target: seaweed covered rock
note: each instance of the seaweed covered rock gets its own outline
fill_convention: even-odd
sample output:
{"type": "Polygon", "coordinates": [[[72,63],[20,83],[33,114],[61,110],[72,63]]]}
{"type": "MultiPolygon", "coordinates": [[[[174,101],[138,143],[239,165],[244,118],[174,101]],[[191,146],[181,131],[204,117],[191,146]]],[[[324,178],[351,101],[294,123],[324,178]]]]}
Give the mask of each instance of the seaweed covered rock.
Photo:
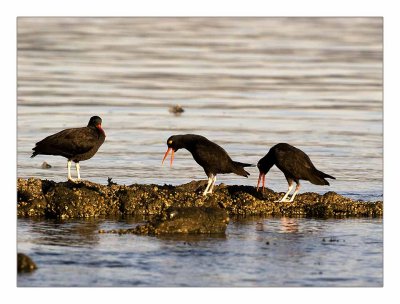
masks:
{"type": "Polygon", "coordinates": [[[47,203],[43,193],[43,185],[42,180],[31,178],[27,180],[23,179],[17,179],[17,191],[18,211],[18,215],[22,215],[31,217],[34,216],[44,216],[47,203]]]}
{"type": "Polygon", "coordinates": [[[22,253],[18,253],[17,256],[17,272],[20,273],[27,272],[31,272],[38,268],[37,267],[30,257],[22,253]]]}
{"type": "Polygon", "coordinates": [[[133,234],[146,235],[185,234],[224,234],[228,223],[229,223],[229,216],[225,210],[217,207],[191,207],[181,208],[169,208],[159,215],[154,217],[146,224],[137,226],[132,229],[123,229],[107,231],[99,231],[103,233],[133,234]]]}
{"type": "Polygon", "coordinates": [[[148,185],[134,184],[129,186],[112,183],[102,185],[86,181],[76,182],[57,182],[30,178],[29,180],[17,179],[17,208],[18,216],[25,217],[70,218],[121,216],[133,216],[137,215],[148,216],[162,215],[171,208],[198,208],[203,207],[224,209],[230,216],[239,215],[303,216],[312,217],[379,217],[383,215],[383,201],[372,202],[356,201],[333,192],[328,192],[322,195],[315,193],[304,193],[297,195],[295,201],[282,203],[276,201],[284,195],[268,189],[264,192],[257,192],[254,186],[228,186],[221,184],[215,187],[213,194],[204,197],[202,194],[206,186],[207,181],[193,181],[189,183],[177,186],[167,185],[148,185]]]}

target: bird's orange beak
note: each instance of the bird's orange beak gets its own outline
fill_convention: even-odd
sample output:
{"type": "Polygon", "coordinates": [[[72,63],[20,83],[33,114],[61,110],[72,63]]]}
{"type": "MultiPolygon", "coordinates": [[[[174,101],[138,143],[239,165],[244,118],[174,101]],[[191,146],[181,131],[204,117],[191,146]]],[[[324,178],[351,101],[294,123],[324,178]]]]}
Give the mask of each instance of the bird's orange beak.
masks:
{"type": "Polygon", "coordinates": [[[162,165],[163,164],[168,155],[170,151],[172,151],[171,153],[170,166],[172,166],[174,158],[174,149],[170,147],[169,147],[166,152],[162,161],[162,165]]]}
{"type": "Polygon", "coordinates": [[[261,179],[262,181],[262,192],[264,192],[265,186],[265,176],[266,174],[262,172],[260,172],[257,184],[257,191],[259,190],[259,186],[261,179]]]}
{"type": "Polygon", "coordinates": [[[102,128],[101,124],[99,124],[95,127],[100,130],[104,135],[105,137],[105,132],[102,128]]]}

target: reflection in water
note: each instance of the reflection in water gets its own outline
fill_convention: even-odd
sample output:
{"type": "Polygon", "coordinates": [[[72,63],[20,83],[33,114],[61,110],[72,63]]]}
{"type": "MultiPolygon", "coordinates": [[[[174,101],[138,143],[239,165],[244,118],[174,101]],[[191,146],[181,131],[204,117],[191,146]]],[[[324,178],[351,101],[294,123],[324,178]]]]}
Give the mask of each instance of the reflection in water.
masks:
{"type": "Polygon", "coordinates": [[[281,228],[283,232],[288,233],[295,233],[299,232],[299,226],[297,218],[293,218],[283,217],[281,219],[281,228]]]}
{"type": "Polygon", "coordinates": [[[257,222],[256,225],[256,230],[259,231],[264,231],[264,224],[261,222],[257,222]]]}
{"type": "Polygon", "coordinates": [[[78,220],[80,221],[72,220],[55,220],[32,220],[31,233],[39,236],[35,241],[35,242],[46,245],[69,246],[81,246],[96,245],[99,240],[98,233],[99,227],[99,223],[97,219],[78,220]]]}
{"type": "Polygon", "coordinates": [[[201,242],[205,242],[213,240],[217,241],[221,241],[226,240],[226,235],[224,234],[169,234],[165,235],[161,235],[155,236],[159,239],[165,241],[179,242],[183,242],[183,244],[191,246],[192,245],[201,242]]]}

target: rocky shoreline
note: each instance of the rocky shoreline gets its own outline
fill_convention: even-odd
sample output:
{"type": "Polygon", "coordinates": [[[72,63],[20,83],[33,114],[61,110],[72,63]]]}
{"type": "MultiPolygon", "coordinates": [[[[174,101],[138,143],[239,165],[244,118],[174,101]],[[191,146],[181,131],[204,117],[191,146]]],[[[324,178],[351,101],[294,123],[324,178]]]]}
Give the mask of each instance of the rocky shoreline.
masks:
{"type": "MultiPolygon", "coordinates": [[[[65,219],[99,217],[143,216],[148,219],[147,223],[138,225],[128,229],[102,230],[97,231],[102,233],[150,235],[193,234],[203,234],[224,235],[231,216],[273,216],[325,218],[334,217],[383,217],[383,201],[374,202],[356,201],[332,192],[328,192],[322,195],[315,193],[302,193],[297,196],[295,202],[289,203],[275,202],[284,195],[268,189],[263,193],[256,191],[255,187],[247,186],[227,186],[222,184],[215,187],[214,193],[205,197],[202,194],[206,186],[207,181],[193,181],[187,184],[177,186],[167,185],[148,185],[134,184],[129,186],[116,184],[110,181],[107,186],[86,181],[76,182],[56,182],[49,180],[31,178],[17,180],[17,217],[31,217],[65,219]]],[[[36,269],[36,265],[28,258],[19,253],[18,258],[18,272],[29,272],[36,269]]]]}
{"type": "Polygon", "coordinates": [[[254,186],[227,186],[223,184],[216,186],[213,194],[203,197],[202,192],[205,188],[207,181],[193,181],[187,184],[177,186],[167,185],[149,185],[135,184],[128,186],[115,184],[110,181],[108,186],[85,181],[77,182],[56,182],[49,180],[30,178],[17,180],[17,216],[22,217],[38,217],[67,219],[76,218],[145,215],[162,215],[171,208],[178,208],[203,207],[224,209],[229,216],[242,215],[300,216],[325,218],[330,217],[381,217],[383,213],[383,201],[372,202],[356,201],[332,192],[328,192],[322,195],[315,193],[302,193],[297,196],[295,201],[291,203],[274,202],[283,195],[266,188],[265,193],[257,192],[254,186]]]}

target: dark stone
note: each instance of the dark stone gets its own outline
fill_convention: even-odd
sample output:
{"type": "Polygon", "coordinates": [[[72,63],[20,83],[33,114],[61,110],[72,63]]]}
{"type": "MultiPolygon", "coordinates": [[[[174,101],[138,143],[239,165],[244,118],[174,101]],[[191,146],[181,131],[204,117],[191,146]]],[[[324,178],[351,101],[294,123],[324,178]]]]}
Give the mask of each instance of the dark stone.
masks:
{"type": "MultiPolygon", "coordinates": [[[[228,223],[229,223],[229,217],[226,211],[218,207],[188,207],[184,208],[169,208],[159,215],[155,217],[147,223],[143,225],[140,225],[132,229],[122,229],[115,231],[109,231],[109,233],[127,234],[128,233],[144,235],[184,234],[224,234],[228,223]]],[[[104,231],[100,231],[99,232],[104,233],[104,231]]]]}
{"type": "Polygon", "coordinates": [[[45,215],[45,211],[47,202],[44,196],[42,185],[42,180],[31,178],[27,180],[22,179],[18,179],[17,184],[17,199],[18,205],[17,212],[18,216],[33,217],[40,217],[45,215]]]}
{"type": "Polygon", "coordinates": [[[38,268],[37,267],[30,257],[22,253],[18,253],[17,256],[17,271],[18,273],[27,272],[31,272],[38,268]]]}
{"type": "Polygon", "coordinates": [[[52,166],[46,162],[43,162],[41,166],[42,169],[47,169],[52,168],[52,166]]]}
{"type": "Polygon", "coordinates": [[[183,113],[184,111],[183,107],[180,105],[176,105],[169,107],[169,112],[175,114],[175,115],[179,115],[183,113]]]}

